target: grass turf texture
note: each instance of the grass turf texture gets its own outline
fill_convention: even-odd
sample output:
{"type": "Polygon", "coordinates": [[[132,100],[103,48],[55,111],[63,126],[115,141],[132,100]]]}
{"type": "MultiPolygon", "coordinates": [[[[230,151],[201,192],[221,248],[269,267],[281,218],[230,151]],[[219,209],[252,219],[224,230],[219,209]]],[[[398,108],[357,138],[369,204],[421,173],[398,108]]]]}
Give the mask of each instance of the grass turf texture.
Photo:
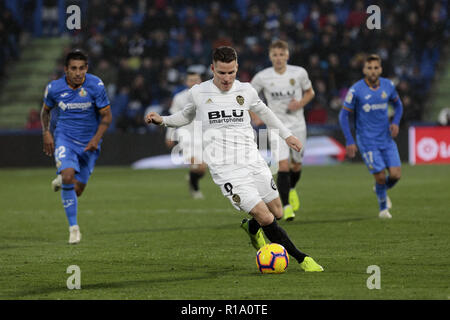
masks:
{"type": "Polygon", "coordinates": [[[372,190],[373,179],[362,164],[347,164],[330,167],[305,167],[298,188],[302,206],[294,222],[280,222],[298,247],[326,268],[324,273],[304,273],[293,258],[285,274],[264,276],[258,272],[255,262],[255,251],[239,225],[245,214],[234,210],[208,175],[199,182],[207,200],[191,200],[187,189],[186,170],[132,170],[127,168],[97,167],[83,195],[78,201],[79,223],[83,237],[79,245],[68,245],[68,228],[59,193],[51,192],[50,183],[54,176],[54,169],[0,169],[0,261],[0,299],[268,299],[447,299],[450,295],[448,276],[449,264],[449,214],[450,166],[404,166],[402,180],[389,193],[393,203],[391,220],[379,220],[377,200],[372,190]],[[81,290],[68,290],[66,269],[71,265],[78,265],[81,270],[81,290]],[[381,290],[369,290],[366,285],[369,275],[366,271],[371,264],[381,268],[381,290]]]}

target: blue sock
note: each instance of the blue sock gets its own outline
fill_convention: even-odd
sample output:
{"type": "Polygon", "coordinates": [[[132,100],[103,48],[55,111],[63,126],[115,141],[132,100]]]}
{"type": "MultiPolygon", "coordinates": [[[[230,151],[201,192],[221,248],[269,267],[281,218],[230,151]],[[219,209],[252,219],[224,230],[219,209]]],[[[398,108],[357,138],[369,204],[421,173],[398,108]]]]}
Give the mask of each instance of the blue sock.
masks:
{"type": "Polygon", "coordinates": [[[74,184],[62,184],[62,189],[61,193],[62,201],[65,211],[69,224],[69,226],[77,225],[77,197],[76,193],[74,189],[74,184]]]}
{"type": "Polygon", "coordinates": [[[375,189],[379,205],[380,211],[387,209],[387,189],[386,184],[380,184],[376,183],[375,185],[375,189]]]}
{"type": "Polygon", "coordinates": [[[389,189],[393,187],[398,181],[398,179],[393,179],[388,176],[386,179],[386,185],[387,189],[389,189]]]}

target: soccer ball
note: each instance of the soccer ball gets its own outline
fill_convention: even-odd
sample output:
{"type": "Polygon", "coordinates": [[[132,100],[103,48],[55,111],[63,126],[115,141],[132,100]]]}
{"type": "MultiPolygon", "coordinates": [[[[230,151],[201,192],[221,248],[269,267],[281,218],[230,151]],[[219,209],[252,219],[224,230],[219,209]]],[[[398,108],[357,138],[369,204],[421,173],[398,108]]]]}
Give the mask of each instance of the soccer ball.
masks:
{"type": "Polygon", "coordinates": [[[282,245],[274,243],[266,244],[266,245],[259,249],[256,255],[256,263],[258,268],[261,273],[283,273],[288,266],[289,262],[289,256],[286,250],[282,245]]]}

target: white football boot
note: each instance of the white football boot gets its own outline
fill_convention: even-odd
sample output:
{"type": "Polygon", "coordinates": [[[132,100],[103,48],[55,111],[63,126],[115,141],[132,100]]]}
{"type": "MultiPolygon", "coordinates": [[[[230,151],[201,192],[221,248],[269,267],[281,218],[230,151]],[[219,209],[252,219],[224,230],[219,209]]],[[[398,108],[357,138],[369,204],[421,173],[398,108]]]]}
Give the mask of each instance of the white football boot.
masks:
{"type": "Polygon", "coordinates": [[[52,181],[51,186],[52,184],[52,189],[55,193],[56,192],[61,189],[62,183],[62,176],[60,174],[52,181]]]}
{"type": "Polygon", "coordinates": [[[80,242],[81,238],[81,235],[78,224],[73,226],[69,227],[70,236],[69,237],[69,244],[76,244],[80,242]]]}
{"type": "Polygon", "coordinates": [[[199,200],[200,199],[204,199],[204,196],[202,192],[198,190],[198,191],[193,190],[189,191],[191,192],[191,197],[192,195],[193,199],[199,200]]]}
{"type": "Polygon", "coordinates": [[[385,210],[380,211],[379,216],[379,218],[384,219],[388,219],[392,218],[391,214],[389,213],[388,209],[383,209],[385,210]]]}

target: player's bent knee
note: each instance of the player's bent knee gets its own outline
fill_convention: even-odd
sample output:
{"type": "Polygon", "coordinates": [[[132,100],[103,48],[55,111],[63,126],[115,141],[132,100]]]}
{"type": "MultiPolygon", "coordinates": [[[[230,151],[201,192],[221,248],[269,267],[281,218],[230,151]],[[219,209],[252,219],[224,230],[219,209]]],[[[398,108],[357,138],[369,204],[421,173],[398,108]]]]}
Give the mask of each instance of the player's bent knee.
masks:
{"type": "Polygon", "coordinates": [[[75,190],[77,197],[80,197],[82,194],[84,190],[86,185],[78,182],[76,182],[75,185],[75,190]]]}
{"type": "Polygon", "coordinates": [[[273,221],[273,216],[264,202],[261,201],[249,212],[261,226],[265,226],[271,224],[273,221]]]}

